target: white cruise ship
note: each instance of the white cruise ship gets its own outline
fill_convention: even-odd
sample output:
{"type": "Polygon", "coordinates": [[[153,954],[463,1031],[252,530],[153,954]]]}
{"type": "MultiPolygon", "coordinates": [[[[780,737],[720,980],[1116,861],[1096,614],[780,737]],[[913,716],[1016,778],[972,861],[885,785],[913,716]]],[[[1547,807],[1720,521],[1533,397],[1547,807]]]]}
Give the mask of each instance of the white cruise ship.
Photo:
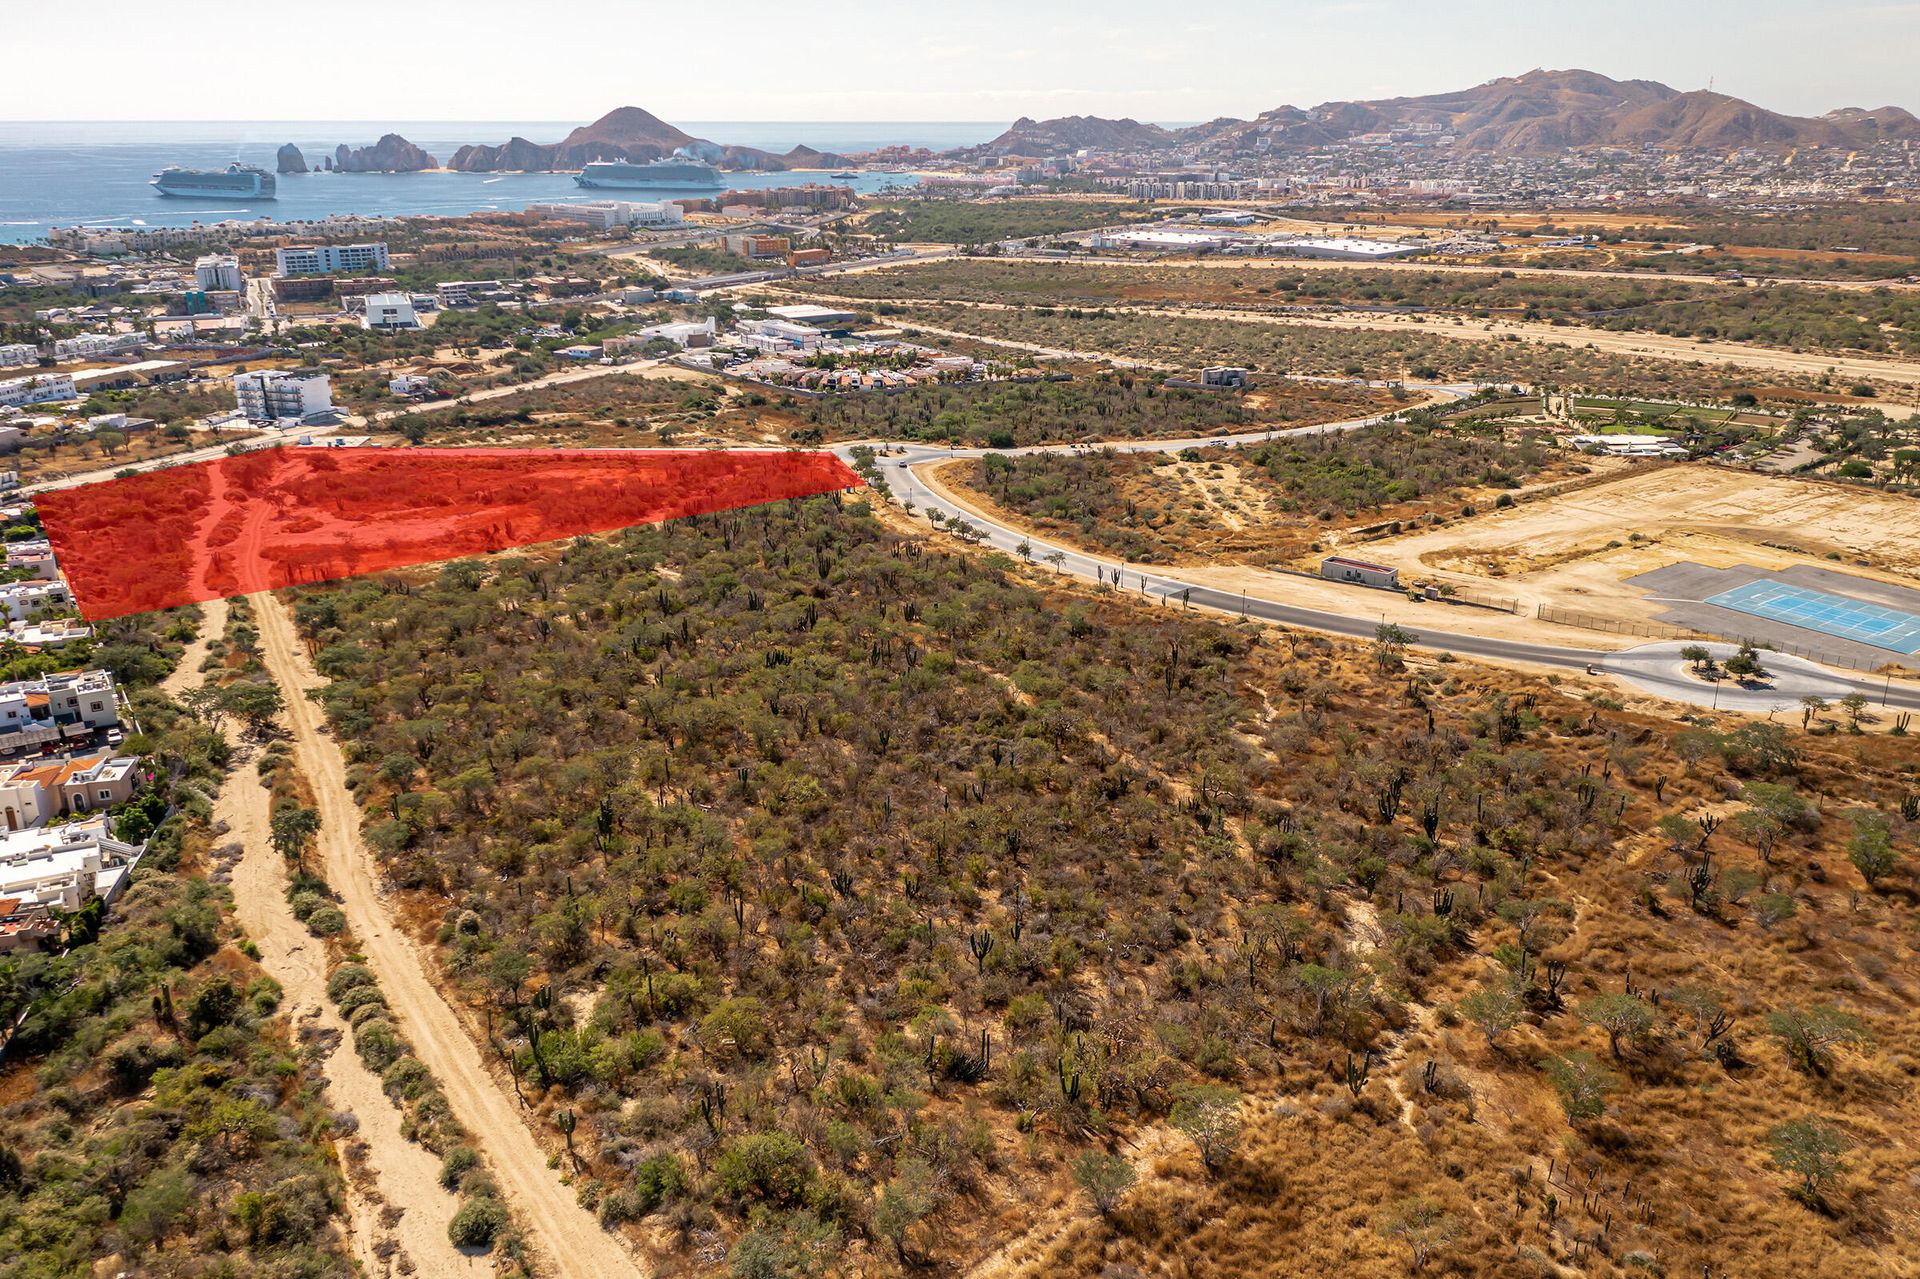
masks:
{"type": "Polygon", "coordinates": [[[160,194],[169,196],[229,199],[238,198],[277,199],[277,177],[264,169],[235,163],[222,170],[198,170],[170,167],[155,175],[152,184],[160,194]]]}

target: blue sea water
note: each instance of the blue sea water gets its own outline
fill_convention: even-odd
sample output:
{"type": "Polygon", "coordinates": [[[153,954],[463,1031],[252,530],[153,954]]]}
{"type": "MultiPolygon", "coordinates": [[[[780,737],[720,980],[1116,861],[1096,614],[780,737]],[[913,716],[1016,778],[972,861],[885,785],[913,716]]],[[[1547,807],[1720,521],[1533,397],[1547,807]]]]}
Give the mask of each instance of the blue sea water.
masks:
{"type": "MultiPolygon", "coordinates": [[[[154,122],[0,122],[0,242],[32,242],[63,226],[165,226],[264,217],[283,222],[346,214],[386,216],[517,210],[534,201],[599,198],[576,186],[569,174],[480,174],[454,173],[282,175],[276,200],[191,200],[159,196],[148,183],[163,167],[218,168],[236,160],[273,170],[278,147],[292,141],[314,165],[341,144],[366,146],[386,132],[399,133],[443,162],[467,143],[499,144],[516,135],[540,142],[556,142],[576,126],[561,122],[154,122]]],[[[946,149],[986,141],[1005,128],[997,123],[693,122],[680,125],[690,134],[723,143],[783,152],[798,144],[841,153],[898,145],[946,149]]],[[[824,179],[822,174],[725,174],[729,186],[753,188],[824,179]]],[[[910,180],[889,173],[863,173],[852,185],[865,193],[910,180]]],[[[648,191],[621,192],[623,198],[646,199],[648,191]]],[[[689,194],[684,189],[651,194],[689,194]]]]}

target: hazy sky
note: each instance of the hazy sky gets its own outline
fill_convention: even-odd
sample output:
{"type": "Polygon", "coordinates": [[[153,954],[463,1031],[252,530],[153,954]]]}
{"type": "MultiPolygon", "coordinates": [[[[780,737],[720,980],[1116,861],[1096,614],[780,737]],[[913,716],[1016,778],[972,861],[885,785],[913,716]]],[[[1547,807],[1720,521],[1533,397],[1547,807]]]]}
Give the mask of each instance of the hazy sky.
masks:
{"type": "Polygon", "coordinates": [[[1844,105],[1920,107],[1914,72],[1920,44],[1920,2],[1768,0],[1591,0],[1578,6],[1543,0],[1098,0],[856,0],[554,3],[529,0],[204,0],[90,0],[78,6],[11,0],[0,9],[0,119],[431,120],[587,120],[623,103],[642,106],[669,120],[992,120],[1081,113],[1170,121],[1253,115],[1272,106],[1450,90],[1538,67],[1582,67],[1622,78],[1658,79],[1682,89],[1714,87],[1778,110],[1811,114],[1844,105]]]}

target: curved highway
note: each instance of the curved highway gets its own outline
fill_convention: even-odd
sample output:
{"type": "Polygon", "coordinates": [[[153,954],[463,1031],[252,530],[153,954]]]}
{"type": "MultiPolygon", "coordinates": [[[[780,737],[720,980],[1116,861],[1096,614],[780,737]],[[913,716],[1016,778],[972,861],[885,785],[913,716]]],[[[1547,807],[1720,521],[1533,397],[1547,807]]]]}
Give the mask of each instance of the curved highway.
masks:
{"type": "MultiPolygon", "coordinates": [[[[919,470],[950,460],[982,457],[990,450],[866,442],[895,500],[970,526],[981,542],[1017,556],[1024,543],[1028,557],[1074,575],[1160,600],[1167,599],[1225,613],[1371,641],[1379,624],[1375,617],[1337,614],[1224,591],[1180,577],[1177,567],[1149,570],[1053,543],[960,505],[929,485],[919,470]]],[[[1797,707],[1802,696],[1810,694],[1833,700],[1857,691],[1877,706],[1920,709],[1920,688],[1846,678],[1808,662],[1783,656],[1766,658],[1773,680],[1769,687],[1715,686],[1688,674],[1675,645],[1651,644],[1623,652],[1567,647],[1448,632],[1420,626],[1415,647],[1488,660],[1605,673],[1663,697],[1731,710],[1768,714],[1797,707]]],[[[1006,454],[1063,453],[1111,448],[1117,451],[1169,453],[1212,443],[1238,446],[1283,437],[1349,431],[1381,422],[1382,415],[1348,421],[1238,435],[1077,445],[1044,445],[997,451],[1006,454]]],[[[1464,399],[1475,387],[1451,386],[1420,388],[1464,399]]],[[[851,465],[854,444],[842,444],[832,450],[851,465]]],[[[1712,645],[1718,657],[1732,651],[1731,645],[1712,645]]]]}

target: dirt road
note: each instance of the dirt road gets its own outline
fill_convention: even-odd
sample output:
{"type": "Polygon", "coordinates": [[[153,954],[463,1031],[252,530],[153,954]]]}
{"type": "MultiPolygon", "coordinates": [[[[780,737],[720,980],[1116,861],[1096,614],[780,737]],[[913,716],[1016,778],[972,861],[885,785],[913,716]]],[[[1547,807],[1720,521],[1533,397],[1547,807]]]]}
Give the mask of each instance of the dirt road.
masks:
{"type": "Polygon", "coordinates": [[[621,376],[691,381],[703,381],[705,376],[699,371],[680,365],[648,360],[629,364],[605,366],[596,364],[554,372],[525,382],[483,389],[449,399],[429,401],[400,408],[388,409],[349,420],[372,426],[413,414],[433,412],[502,398],[555,386],[612,376],[621,376]]]}
{"type": "MultiPolygon", "coordinates": [[[[366,1275],[380,1277],[409,1274],[432,1279],[476,1279],[492,1272],[484,1259],[464,1254],[450,1242],[445,1229],[459,1202],[438,1183],[439,1160],[401,1134],[400,1113],[384,1093],[380,1081],[352,1049],[348,1029],[325,995],[326,965],[323,947],[293,915],[285,894],[288,881],[284,860],[270,847],[268,791],[251,765],[250,751],[237,726],[228,726],[227,738],[236,751],[235,764],[217,798],[213,816],[226,830],[219,843],[237,843],[242,851],[230,881],[238,923],[259,949],[259,963],[283,987],[283,1006],[296,1033],[332,1035],[335,1044],[318,1063],[326,1079],[329,1106],[358,1120],[357,1132],[340,1144],[365,1143],[364,1156],[346,1161],[348,1229],[353,1254],[366,1275]]],[[[204,682],[198,666],[211,637],[224,633],[228,614],[226,600],[215,600],[204,607],[201,631],[189,651],[201,655],[176,669],[190,674],[166,689],[171,696],[204,682]]]]}
{"type": "Polygon", "coordinates": [[[428,975],[428,960],[394,924],[378,883],[373,857],[360,838],[360,813],[347,786],[343,754],[322,726],[320,710],[305,694],[322,683],[303,654],[289,611],[271,594],[250,596],[261,637],[262,660],[285,696],[295,757],[314,791],[322,822],[318,851],[325,878],[340,897],[342,908],[406,1035],[445,1090],[454,1111],[485,1155],[508,1201],[526,1225],[531,1242],[552,1273],[586,1279],[649,1273],[616,1237],[604,1231],[547,1164],[548,1152],[534,1139],[517,1104],[484,1067],[479,1050],[428,975]]]}

